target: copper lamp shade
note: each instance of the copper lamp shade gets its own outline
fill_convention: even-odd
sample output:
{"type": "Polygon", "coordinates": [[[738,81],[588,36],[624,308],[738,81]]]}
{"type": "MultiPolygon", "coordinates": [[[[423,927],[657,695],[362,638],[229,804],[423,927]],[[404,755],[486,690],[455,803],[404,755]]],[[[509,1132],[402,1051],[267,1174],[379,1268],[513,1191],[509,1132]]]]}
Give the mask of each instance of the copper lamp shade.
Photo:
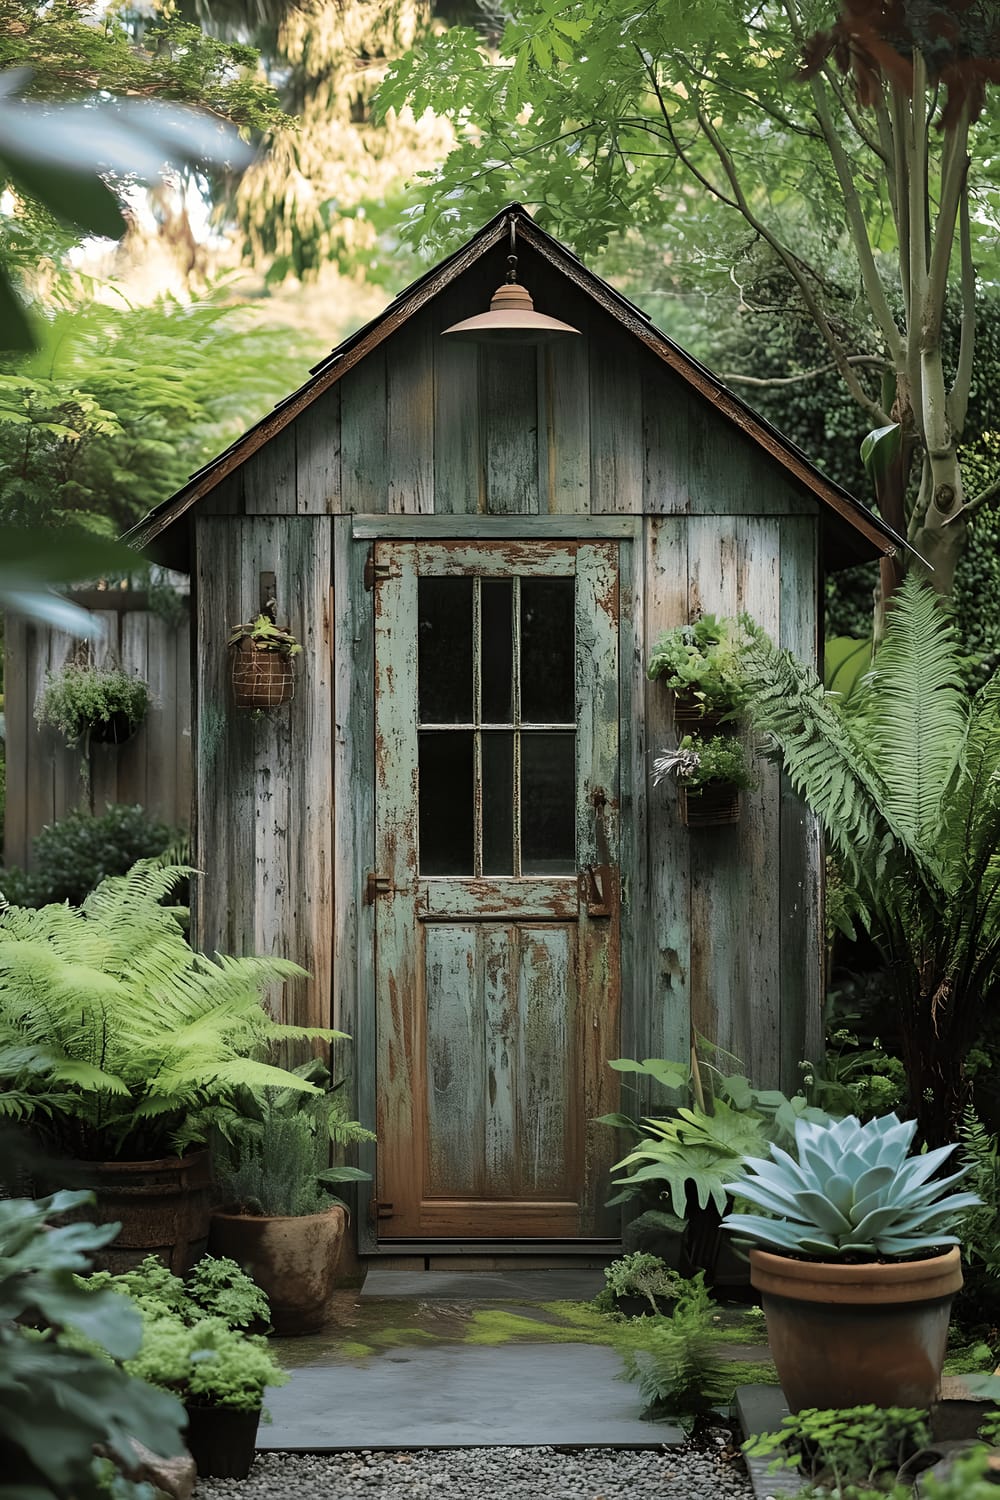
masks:
{"type": "Polygon", "coordinates": [[[517,280],[516,226],[515,218],[509,220],[510,241],[506,280],[494,293],[488,312],[464,320],[444,330],[444,334],[469,342],[505,345],[539,345],[548,343],[568,335],[579,335],[579,330],[561,321],[535,311],[533,301],[528,291],[517,280]]]}
{"type": "Polygon", "coordinates": [[[489,311],[462,321],[444,330],[444,334],[469,342],[497,344],[543,344],[570,335],[579,335],[579,330],[565,323],[534,310],[533,300],[527,290],[515,281],[501,284],[492,297],[489,311]]]}

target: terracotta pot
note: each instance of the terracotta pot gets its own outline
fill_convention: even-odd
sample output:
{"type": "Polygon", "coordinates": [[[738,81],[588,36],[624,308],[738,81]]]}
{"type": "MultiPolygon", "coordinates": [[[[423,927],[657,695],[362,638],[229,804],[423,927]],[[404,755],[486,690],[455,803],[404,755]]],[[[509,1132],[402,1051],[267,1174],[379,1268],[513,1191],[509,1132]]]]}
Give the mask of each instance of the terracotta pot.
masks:
{"type": "Polygon", "coordinates": [[[326,1321],[328,1303],[332,1292],[346,1224],[346,1211],[336,1204],[323,1213],[293,1217],[269,1217],[215,1212],[211,1217],[209,1248],[212,1254],[233,1258],[268,1296],[274,1334],[292,1336],[318,1331],[326,1321]]]}
{"type": "Polygon", "coordinates": [[[292,699],[294,691],[294,675],[293,658],[280,651],[257,649],[251,640],[243,638],[232,647],[232,683],[236,706],[257,709],[266,709],[281,706],[292,699]]]}
{"type": "Polygon", "coordinates": [[[260,1408],[248,1411],[219,1405],[201,1405],[185,1403],[188,1420],[186,1441],[200,1477],[212,1477],[242,1479],[247,1478],[255,1457],[256,1439],[261,1412],[260,1408]]]}
{"type": "Polygon", "coordinates": [[[683,824],[691,828],[732,825],[740,820],[740,797],[738,788],[729,782],[708,782],[696,789],[683,786],[679,787],[679,806],[683,824]]]}
{"type": "Polygon", "coordinates": [[[150,1161],[74,1162],[73,1185],[92,1188],[98,1201],[75,1212],[72,1217],[99,1223],[121,1222],[120,1235],[94,1257],[94,1269],[106,1269],[116,1274],[131,1269],[152,1253],[177,1275],[185,1273],[206,1250],[211,1210],[211,1177],[209,1151],[203,1150],[183,1156],[150,1161]]]}
{"type": "Polygon", "coordinates": [[[925,1260],[857,1265],[803,1261],[757,1249],[750,1250],[751,1282],[762,1295],[771,1353],[790,1410],[842,1408],[864,1405],[928,1408],[938,1394],[953,1297],[962,1284],[959,1250],[955,1247],[925,1260]]]}

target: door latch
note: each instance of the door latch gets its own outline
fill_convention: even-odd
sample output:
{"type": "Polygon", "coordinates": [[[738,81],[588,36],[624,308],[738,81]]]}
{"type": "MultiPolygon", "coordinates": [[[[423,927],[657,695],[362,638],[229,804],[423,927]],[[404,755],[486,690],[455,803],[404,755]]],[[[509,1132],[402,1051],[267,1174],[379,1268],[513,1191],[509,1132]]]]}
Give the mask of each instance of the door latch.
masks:
{"type": "Polygon", "coordinates": [[[374,1224],[394,1217],[394,1205],[391,1201],[379,1200],[374,1194],[369,1201],[369,1221],[374,1224]]]}
{"type": "Polygon", "coordinates": [[[400,576],[399,568],[388,561],[376,561],[374,551],[372,547],[365,562],[363,574],[363,583],[365,590],[371,592],[377,583],[400,576]]]}
{"type": "Polygon", "coordinates": [[[373,905],[379,896],[393,894],[394,887],[390,876],[378,873],[370,870],[366,875],[364,900],[366,905],[373,905]]]}

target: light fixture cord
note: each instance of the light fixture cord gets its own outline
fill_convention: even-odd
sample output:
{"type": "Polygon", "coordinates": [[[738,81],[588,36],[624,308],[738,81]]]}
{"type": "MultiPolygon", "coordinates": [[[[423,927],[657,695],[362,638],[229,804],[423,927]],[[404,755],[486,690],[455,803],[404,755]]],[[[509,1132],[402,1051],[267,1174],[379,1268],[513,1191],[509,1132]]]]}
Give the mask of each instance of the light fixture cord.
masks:
{"type": "Polygon", "coordinates": [[[507,257],[507,267],[506,280],[509,285],[517,282],[517,275],[518,257],[516,253],[516,219],[510,218],[510,252],[507,257]]]}

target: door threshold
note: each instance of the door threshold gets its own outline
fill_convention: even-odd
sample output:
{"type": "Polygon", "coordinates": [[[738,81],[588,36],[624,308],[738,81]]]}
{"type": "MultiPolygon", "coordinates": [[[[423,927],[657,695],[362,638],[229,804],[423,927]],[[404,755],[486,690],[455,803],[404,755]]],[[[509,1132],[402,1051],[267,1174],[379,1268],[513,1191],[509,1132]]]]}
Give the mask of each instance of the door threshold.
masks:
{"type": "Polygon", "coordinates": [[[621,1240],[562,1241],[514,1240],[476,1241],[457,1240],[382,1241],[376,1248],[359,1250],[359,1258],[363,1263],[417,1271],[455,1270],[489,1270],[507,1267],[511,1269],[556,1269],[573,1265],[581,1269],[589,1265],[602,1267],[622,1253],[621,1240]]]}

